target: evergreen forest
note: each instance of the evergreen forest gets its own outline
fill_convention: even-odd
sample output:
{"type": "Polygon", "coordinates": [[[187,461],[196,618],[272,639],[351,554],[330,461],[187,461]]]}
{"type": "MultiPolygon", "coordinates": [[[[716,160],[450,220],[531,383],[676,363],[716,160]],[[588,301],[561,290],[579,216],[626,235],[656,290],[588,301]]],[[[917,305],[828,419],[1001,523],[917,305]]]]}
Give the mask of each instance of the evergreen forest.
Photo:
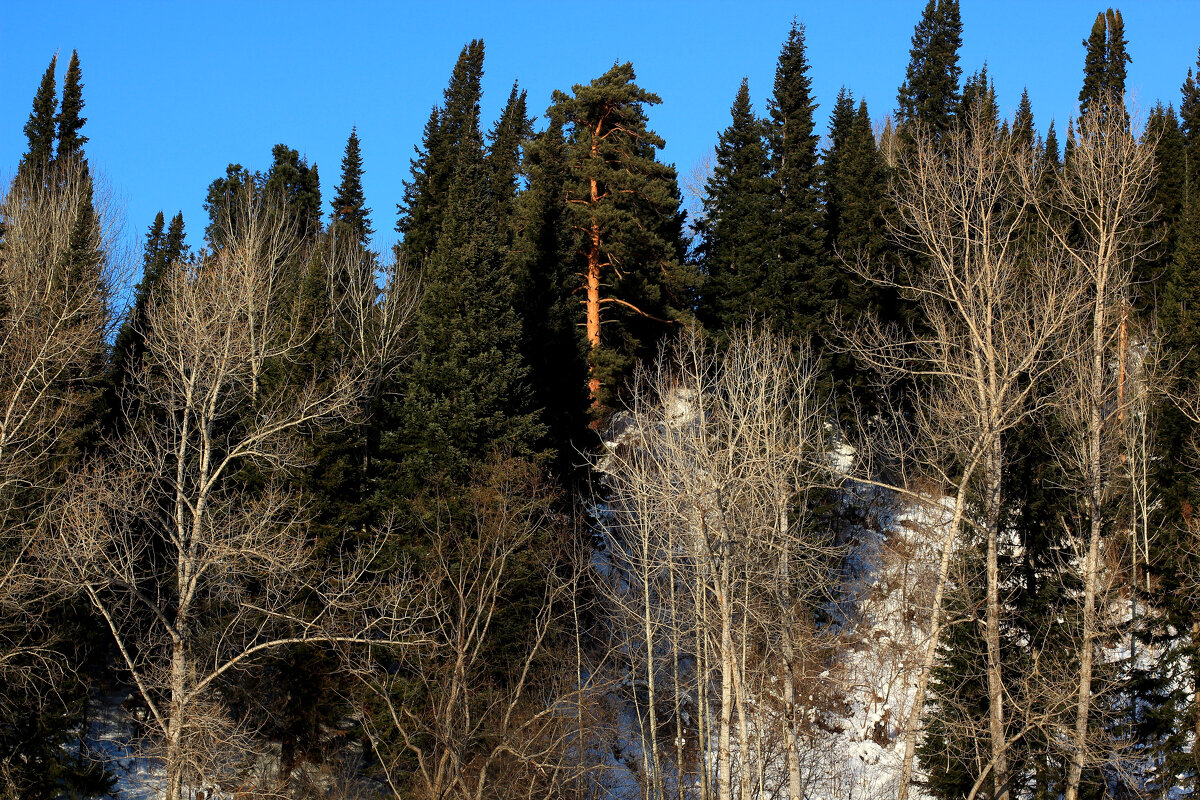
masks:
{"type": "Polygon", "coordinates": [[[32,96],[24,151],[0,193],[0,798],[434,800],[1070,800],[1200,797],[1200,52],[1172,95],[1139,112],[1128,100],[1127,66],[1149,42],[1128,42],[1119,9],[1082,19],[1077,115],[1041,125],[1027,92],[1006,119],[986,64],[964,72],[960,0],[928,0],[913,27],[909,63],[893,98],[815,97],[803,21],[780,31],[773,86],[738,87],[691,210],[650,118],[661,99],[628,62],[542,98],[514,83],[497,119],[481,119],[485,42],[466,42],[427,121],[394,210],[365,195],[362,130],[349,127],[341,164],[314,164],[288,143],[212,177],[199,220],[168,210],[138,221],[139,253],[120,247],[117,205],[88,160],[88,120],[107,111],[85,100],[85,56],[52,57],[32,96]],[[376,232],[395,230],[396,246],[373,250],[376,232]]]}

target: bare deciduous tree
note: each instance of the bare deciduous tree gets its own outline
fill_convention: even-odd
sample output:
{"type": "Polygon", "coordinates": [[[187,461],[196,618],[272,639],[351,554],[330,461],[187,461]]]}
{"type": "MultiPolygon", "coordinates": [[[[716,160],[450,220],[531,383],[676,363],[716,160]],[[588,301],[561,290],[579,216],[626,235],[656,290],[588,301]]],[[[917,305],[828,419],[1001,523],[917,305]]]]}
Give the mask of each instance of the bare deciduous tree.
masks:
{"type": "Polygon", "coordinates": [[[42,506],[54,486],[55,459],[61,461],[67,440],[86,410],[105,348],[105,336],[109,322],[109,288],[114,279],[103,210],[95,210],[95,225],[80,218],[86,203],[93,201],[92,179],[78,163],[68,163],[42,173],[21,173],[0,201],[0,618],[21,617],[18,626],[0,625],[0,681],[11,687],[65,668],[35,635],[35,585],[29,570],[29,549],[42,518],[42,506]],[[79,261],[80,253],[93,254],[94,260],[79,261]]]}
{"type": "Polygon", "coordinates": [[[688,330],[643,375],[617,443],[597,466],[607,481],[605,551],[610,564],[607,596],[617,618],[629,622],[621,649],[631,661],[633,696],[642,724],[646,794],[651,797],[686,796],[687,774],[694,768],[702,797],[766,796],[779,791],[765,769],[774,752],[784,754],[790,796],[803,797],[804,733],[825,662],[820,654],[826,646],[810,619],[813,604],[828,596],[836,551],[827,528],[809,517],[809,494],[830,487],[830,441],[810,364],[785,341],[759,330],[735,332],[723,355],[708,349],[697,330],[688,330]],[[716,776],[711,776],[704,756],[715,739],[716,776]],[[661,730],[673,731],[672,746],[660,741],[661,730]],[[697,762],[690,769],[686,741],[697,762]]]}
{"type": "Polygon", "coordinates": [[[581,777],[579,730],[571,713],[588,687],[570,685],[571,672],[550,652],[569,595],[579,590],[570,576],[555,574],[562,563],[564,520],[553,510],[553,496],[530,464],[497,455],[487,462],[464,496],[437,500],[422,561],[429,614],[422,627],[425,643],[401,655],[395,664],[364,657],[355,671],[377,712],[363,711],[364,730],[394,797],[472,799],[557,797],[581,777]],[[530,571],[547,590],[534,612],[526,642],[503,642],[512,632],[499,630],[504,603],[519,598],[513,584],[516,575],[530,571]]]}
{"type": "Polygon", "coordinates": [[[332,382],[305,382],[286,367],[314,332],[272,306],[293,241],[267,207],[246,199],[219,250],[195,264],[175,264],[148,304],[146,354],[131,390],[138,394],[123,438],[111,444],[111,456],[82,470],[58,503],[52,533],[40,554],[47,579],[86,598],[106,624],[150,716],[152,738],[166,764],[168,798],[182,798],[186,787],[217,779],[239,727],[222,703],[219,686],[236,669],[251,668],[257,655],[301,642],[398,644],[414,638],[420,597],[402,571],[384,577],[378,557],[389,539],[385,530],[332,565],[317,563],[308,540],[303,507],[283,480],[300,462],[302,434],[350,418],[363,392],[365,367],[354,358],[327,367],[337,376],[332,382]]]}
{"type": "MultiPolygon", "coordinates": [[[[1132,292],[1132,267],[1149,243],[1145,238],[1145,224],[1154,163],[1154,142],[1138,143],[1123,115],[1092,115],[1081,118],[1055,198],[1070,225],[1049,225],[1077,283],[1084,289],[1078,301],[1087,323],[1080,325],[1057,390],[1062,398],[1059,409],[1072,437],[1060,452],[1068,475],[1077,477],[1075,489],[1087,514],[1081,522],[1086,543],[1081,566],[1084,589],[1076,710],[1065,796],[1069,800],[1077,798],[1081,776],[1088,754],[1089,723],[1096,642],[1098,634],[1097,595],[1100,586],[1102,544],[1111,495],[1117,485],[1125,483],[1119,419],[1125,412],[1127,315],[1132,292]]],[[[1123,107],[1123,99],[1115,98],[1113,107],[1123,107]]]]}
{"type": "Polygon", "coordinates": [[[1004,680],[1000,660],[1000,577],[998,568],[1000,491],[1004,467],[1002,436],[1045,402],[1030,392],[1055,367],[1061,355],[1055,345],[1074,319],[1080,286],[1047,247],[1028,252],[1025,231],[1034,212],[1034,155],[1012,137],[999,136],[991,121],[979,113],[940,141],[921,128],[912,129],[909,142],[895,152],[900,164],[892,196],[899,215],[891,232],[915,257],[911,274],[896,275],[856,265],[860,275],[912,297],[922,313],[921,333],[879,335],[879,327],[862,328],[851,336],[851,350],[860,361],[886,374],[916,381],[913,419],[923,451],[919,461],[942,486],[954,486],[954,512],[946,533],[930,619],[930,632],[909,717],[898,797],[907,798],[926,691],[944,622],[942,607],[954,543],[968,522],[986,539],[987,599],[986,603],[987,679],[994,797],[1006,798],[1008,769],[1004,680]],[[978,515],[967,514],[970,494],[982,499],[978,515]],[[1026,272],[1019,268],[1022,257],[1036,265],[1026,272]]]}

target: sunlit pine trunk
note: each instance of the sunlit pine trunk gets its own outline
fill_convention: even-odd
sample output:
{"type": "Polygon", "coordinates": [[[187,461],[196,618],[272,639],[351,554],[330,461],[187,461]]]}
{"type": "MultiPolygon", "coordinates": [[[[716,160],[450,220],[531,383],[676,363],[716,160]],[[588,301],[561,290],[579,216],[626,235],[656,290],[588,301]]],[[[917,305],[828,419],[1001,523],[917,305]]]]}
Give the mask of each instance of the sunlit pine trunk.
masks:
{"type": "MultiPolygon", "coordinates": [[[[600,346],[600,285],[602,254],[600,227],[594,215],[589,230],[590,242],[587,255],[586,291],[586,332],[591,358],[589,364],[589,378],[588,382],[589,396],[593,409],[598,407],[600,383],[596,370],[595,357],[600,346]]],[[[600,193],[598,180],[593,177],[589,181],[591,207],[595,209],[599,205],[600,193]]],[[[592,137],[591,154],[592,160],[599,159],[598,146],[600,131],[600,123],[597,124],[592,137]]]]}

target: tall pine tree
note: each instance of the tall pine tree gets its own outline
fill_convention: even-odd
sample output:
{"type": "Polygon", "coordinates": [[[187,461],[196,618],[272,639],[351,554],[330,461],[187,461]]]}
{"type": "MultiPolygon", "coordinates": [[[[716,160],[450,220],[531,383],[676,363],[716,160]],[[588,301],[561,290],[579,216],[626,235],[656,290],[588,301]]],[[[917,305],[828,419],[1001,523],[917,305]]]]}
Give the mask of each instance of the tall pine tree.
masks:
{"type": "Polygon", "coordinates": [[[684,261],[683,215],[674,167],[659,162],[654,155],[666,143],[648,127],[644,107],[661,102],[659,97],[639,87],[631,63],[617,64],[587,85],[574,85],[572,94],[554,92],[555,110],[569,131],[567,156],[571,174],[565,193],[572,226],[577,233],[586,331],[589,349],[589,394],[598,412],[612,406],[621,385],[636,359],[652,357],[659,340],[692,304],[691,289],[695,281],[684,261]]]}
{"type": "Polygon", "coordinates": [[[37,176],[48,168],[54,158],[56,97],[56,72],[57,56],[53,56],[45,72],[33,100],[33,107],[24,128],[27,141],[27,149],[18,165],[18,175],[37,176]]]}

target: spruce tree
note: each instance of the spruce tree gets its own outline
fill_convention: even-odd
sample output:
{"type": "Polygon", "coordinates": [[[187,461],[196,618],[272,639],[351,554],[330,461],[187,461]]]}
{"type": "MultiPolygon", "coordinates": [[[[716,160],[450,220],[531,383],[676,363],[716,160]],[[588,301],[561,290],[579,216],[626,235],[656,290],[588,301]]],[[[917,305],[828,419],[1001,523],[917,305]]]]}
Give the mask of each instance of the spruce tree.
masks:
{"type": "Polygon", "coordinates": [[[531,457],[544,432],[533,407],[527,368],[521,357],[521,322],[515,309],[517,288],[495,235],[495,206],[490,187],[476,115],[464,121],[454,179],[447,197],[441,232],[424,271],[424,296],[416,319],[417,356],[406,382],[399,456],[414,487],[418,481],[438,474],[464,487],[474,469],[498,447],[517,457],[531,457]]]}
{"type": "Polygon", "coordinates": [[[53,56],[42,78],[34,98],[32,111],[24,127],[28,147],[18,166],[18,175],[38,175],[49,167],[54,157],[56,93],[56,68],[57,56],[53,56]]]}
{"type": "Polygon", "coordinates": [[[341,165],[341,179],[335,190],[335,195],[331,203],[331,229],[335,226],[340,226],[339,231],[347,232],[362,248],[367,248],[373,231],[369,218],[371,209],[366,207],[362,179],[364,172],[359,139],[353,127],[346,144],[341,165]]]}
{"type": "Polygon", "coordinates": [[[961,44],[962,27],[958,0],[929,0],[914,31],[905,80],[899,89],[896,116],[899,126],[916,123],[928,126],[936,137],[949,131],[960,101],[959,83],[961,69],[958,65],[958,51],[961,44]]]}
{"type": "Polygon", "coordinates": [[[252,173],[240,164],[229,164],[223,177],[217,178],[209,185],[204,206],[209,220],[205,230],[205,238],[210,248],[217,248],[223,245],[228,229],[238,223],[238,215],[231,213],[238,202],[242,201],[245,195],[258,196],[260,176],[252,173]]]}
{"type": "Polygon", "coordinates": [[[1144,146],[1153,146],[1155,163],[1154,184],[1151,190],[1151,202],[1154,215],[1154,229],[1153,243],[1149,251],[1135,262],[1134,280],[1137,293],[1137,310],[1143,313],[1157,307],[1162,280],[1172,268],[1180,219],[1183,211],[1186,180],[1186,143],[1173,107],[1158,102],[1150,112],[1143,137],[1144,146]]]}
{"type": "Polygon", "coordinates": [[[552,108],[548,128],[531,140],[525,154],[529,188],[518,197],[517,224],[509,259],[520,286],[519,306],[523,323],[523,352],[530,371],[529,380],[547,432],[546,441],[552,452],[554,471],[564,478],[575,477],[579,452],[592,443],[585,440],[588,418],[587,380],[588,376],[587,343],[579,322],[579,309],[576,240],[564,198],[570,175],[562,114],[552,108]]]}
{"type": "Polygon", "coordinates": [[[979,114],[985,120],[989,120],[994,132],[999,132],[1001,125],[994,84],[988,77],[986,62],[981,69],[969,77],[963,84],[959,106],[955,115],[956,120],[963,121],[969,119],[971,114],[979,114]]]}
{"type": "Polygon", "coordinates": [[[522,148],[534,131],[527,112],[526,94],[515,82],[500,117],[495,123],[488,135],[487,166],[490,190],[496,210],[497,234],[505,247],[510,246],[517,198],[522,169],[521,154],[522,148]]]}
{"type": "Polygon", "coordinates": [[[465,146],[472,126],[478,130],[484,53],[483,40],[472,40],[461,51],[443,96],[443,105],[433,109],[425,128],[421,146],[416,149],[417,157],[411,161],[412,178],[404,183],[404,200],[398,206],[399,218],[395,229],[404,237],[396,250],[412,264],[419,265],[430,255],[441,232],[441,219],[448,201],[448,195],[459,159],[459,150],[465,146]]]}
{"type": "Polygon", "coordinates": [[[765,139],[765,125],[753,114],[747,81],[743,79],[731,109],[731,125],[719,135],[713,172],[706,184],[703,200],[704,216],[694,225],[699,237],[697,253],[704,280],[698,316],[702,323],[712,332],[726,331],[779,304],[769,295],[768,281],[776,256],[771,218],[776,202],[776,192],[771,176],[771,162],[765,139]]]}
{"type": "Polygon", "coordinates": [[[321,230],[321,199],[318,169],[316,163],[310,166],[298,151],[278,143],[272,150],[272,164],[262,181],[262,190],[269,203],[279,203],[285,216],[286,231],[302,240],[313,239],[321,230]]]}
{"type": "MultiPolygon", "coordinates": [[[[166,225],[164,215],[160,210],[147,233],[143,254],[142,276],[134,291],[133,302],[115,338],[110,361],[108,387],[110,421],[108,425],[110,432],[123,425],[122,418],[122,404],[129,401],[125,395],[141,367],[146,350],[148,308],[152,295],[158,291],[172,264],[176,264],[187,258],[183,215],[179,212],[166,225]]],[[[137,409],[129,407],[124,416],[136,417],[137,409]]]]}
{"type": "MultiPolygon", "coordinates": [[[[844,266],[844,262],[881,265],[894,262],[895,254],[886,234],[889,203],[887,196],[887,171],[876,145],[866,101],[860,101],[856,108],[853,96],[844,89],[839,94],[830,122],[829,145],[823,159],[823,203],[825,212],[826,250],[831,260],[828,296],[831,314],[843,325],[851,329],[870,313],[890,322],[899,322],[900,301],[893,290],[868,284],[844,266]]],[[[869,373],[860,367],[848,353],[830,353],[827,357],[827,369],[836,404],[844,422],[849,423],[860,411],[875,412],[881,399],[877,394],[869,373]]]]}
{"type": "Polygon", "coordinates": [[[82,147],[88,140],[86,136],[81,135],[80,131],[87,119],[81,116],[83,107],[81,71],[77,52],[73,51],[65,77],[60,111],[56,118],[57,132],[57,144],[56,161],[65,162],[82,156],[82,147]]]}
{"type": "Polygon", "coordinates": [[[572,226],[579,236],[581,289],[586,313],[584,319],[589,348],[589,394],[597,412],[613,406],[617,392],[636,359],[652,357],[659,341],[692,304],[691,287],[696,283],[684,261],[683,215],[674,167],[658,162],[654,154],[665,142],[648,128],[644,107],[661,102],[658,96],[639,88],[632,64],[617,64],[587,85],[574,85],[572,94],[554,92],[555,110],[569,130],[567,159],[572,169],[565,194],[572,226]]]}
{"type": "Polygon", "coordinates": [[[1084,81],[1079,96],[1081,126],[1094,117],[1102,122],[1111,113],[1119,113],[1125,124],[1129,125],[1129,116],[1124,104],[1126,72],[1126,63],[1132,60],[1127,52],[1121,13],[1110,8],[1104,12],[1098,13],[1088,37],[1082,43],[1085,49],[1084,81]]]}
{"type": "Polygon", "coordinates": [[[830,266],[823,251],[824,237],[814,116],[816,105],[813,101],[805,47],[805,28],[794,22],[777,62],[773,97],[770,106],[770,138],[777,197],[773,216],[776,253],[772,270],[768,277],[763,311],[769,322],[779,327],[788,335],[811,340],[815,352],[823,354],[823,343],[829,340],[826,318],[830,310],[830,266]]]}

